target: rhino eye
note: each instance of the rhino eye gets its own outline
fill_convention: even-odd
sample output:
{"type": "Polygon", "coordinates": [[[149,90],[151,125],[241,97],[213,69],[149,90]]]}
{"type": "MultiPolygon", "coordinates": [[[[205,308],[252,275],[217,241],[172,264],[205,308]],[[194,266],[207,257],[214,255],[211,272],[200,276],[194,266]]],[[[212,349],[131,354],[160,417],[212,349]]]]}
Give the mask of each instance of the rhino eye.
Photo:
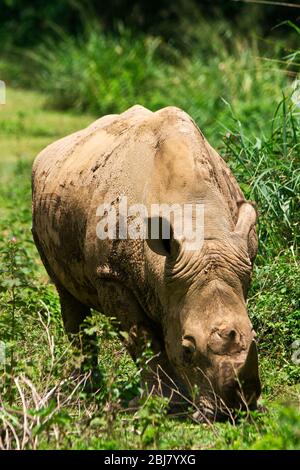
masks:
{"type": "Polygon", "coordinates": [[[183,361],[187,363],[191,363],[192,359],[196,349],[195,342],[194,338],[190,336],[186,336],[183,338],[182,345],[182,349],[183,361]]]}

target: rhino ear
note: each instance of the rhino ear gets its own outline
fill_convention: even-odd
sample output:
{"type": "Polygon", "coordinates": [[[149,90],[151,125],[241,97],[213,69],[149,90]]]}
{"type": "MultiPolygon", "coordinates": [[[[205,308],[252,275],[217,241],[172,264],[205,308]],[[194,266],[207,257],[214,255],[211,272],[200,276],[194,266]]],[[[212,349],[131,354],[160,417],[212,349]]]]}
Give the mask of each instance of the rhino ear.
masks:
{"type": "Polygon", "coordinates": [[[255,226],[257,219],[257,212],[253,202],[243,201],[238,204],[239,211],[238,212],[238,217],[234,232],[243,238],[248,239],[251,229],[255,226]]]}
{"type": "Polygon", "coordinates": [[[146,221],[147,231],[147,237],[146,241],[150,249],[157,254],[163,256],[172,256],[176,257],[180,249],[180,241],[174,238],[174,231],[171,223],[167,219],[160,216],[153,217],[149,217],[146,221]]]}

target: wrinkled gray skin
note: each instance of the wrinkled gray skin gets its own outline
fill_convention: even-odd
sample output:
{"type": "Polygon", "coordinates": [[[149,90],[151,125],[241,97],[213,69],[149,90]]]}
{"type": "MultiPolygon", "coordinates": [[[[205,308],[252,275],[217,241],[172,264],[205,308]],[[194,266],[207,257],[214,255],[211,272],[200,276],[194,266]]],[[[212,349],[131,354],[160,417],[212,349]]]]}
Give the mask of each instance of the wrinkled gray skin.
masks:
{"type": "Polygon", "coordinates": [[[252,204],[246,201],[235,179],[223,160],[208,143],[190,117],[178,108],[168,107],[154,113],[140,106],[134,106],[122,114],[103,117],[85,129],[53,143],[40,153],[33,165],[33,235],[44,264],[59,293],[65,330],[70,334],[78,333],[81,324],[92,308],[109,316],[117,317],[120,323],[120,330],[129,333],[125,344],[133,358],[137,359],[145,347],[145,343],[150,342],[155,355],[143,377],[144,386],[156,393],[163,393],[176,401],[179,394],[172,389],[194,399],[199,408],[197,417],[216,417],[216,410],[223,408],[255,407],[260,392],[255,335],[247,313],[246,298],[253,262],[257,252],[256,212],[252,204]],[[127,195],[128,204],[142,203],[149,207],[151,203],[204,203],[204,243],[200,250],[186,251],[186,240],[100,240],[96,235],[97,218],[96,211],[100,203],[113,201],[117,208],[119,197],[127,195]]]}

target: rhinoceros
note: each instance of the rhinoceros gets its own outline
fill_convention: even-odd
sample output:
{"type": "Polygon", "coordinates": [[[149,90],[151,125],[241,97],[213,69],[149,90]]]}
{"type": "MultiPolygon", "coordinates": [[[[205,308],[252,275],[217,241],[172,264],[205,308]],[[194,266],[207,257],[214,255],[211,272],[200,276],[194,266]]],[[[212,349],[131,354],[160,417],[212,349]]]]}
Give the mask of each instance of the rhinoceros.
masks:
{"type": "MultiPolygon", "coordinates": [[[[195,403],[197,416],[213,420],[226,409],[255,408],[261,391],[254,329],[247,313],[246,300],[252,269],[258,246],[256,231],[257,214],[254,203],[247,201],[226,163],[210,145],[191,117],[182,110],[172,106],[153,112],[137,104],[121,114],[103,116],[86,128],[52,143],[38,155],[33,165],[32,179],[33,197],[33,236],[44,265],[58,291],[65,331],[71,336],[80,333],[82,322],[89,316],[91,308],[107,316],[116,318],[126,346],[133,360],[137,361],[148,344],[154,353],[141,374],[144,390],[168,396],[171,404],[177,395],[195,403]],[[169,236],[143,237],[133,239],[117,236],[98,237],[99,207],[106,203],[115,208],[125,195],[129,206],[139,204],[148,207],[152,204],[203,204],[203,240],[196,249],[189,249],[185,237],[175,237],[171,217],[169,236]]],[[[84,337],[85,348],[93,358],[93,367],[97,369],[97,351],[93,337],[84,337]]]]}

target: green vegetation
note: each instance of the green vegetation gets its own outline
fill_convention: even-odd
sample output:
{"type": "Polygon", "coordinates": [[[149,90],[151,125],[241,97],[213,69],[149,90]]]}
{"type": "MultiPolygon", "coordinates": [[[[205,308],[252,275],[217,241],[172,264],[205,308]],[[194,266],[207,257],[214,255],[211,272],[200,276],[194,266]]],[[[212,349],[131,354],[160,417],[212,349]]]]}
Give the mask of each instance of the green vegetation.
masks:
{"type": "Polygon", "coordinates": [[[81,111],[88,110],[98,115],[120,112],[135,102],[154,110],[172,104],[185,109],[216,142],[220,140],[219,134],[224,133],[224,126],[228,125],[233,110],[238,107],[239,116],[246,129],[266,130],[270,126],[275,109],[274,103],[278,103],[282,98],[282,92],[291,93],[284,69],[279,72],[271,61],[263,60],[259,55],[257,44],[250,48],[247,42],[237,37],[233,47],[228,48],[219,32],[210,32],[204,29],[198,43],[190,56],[181,56],[176,49],[153,37],[134,37],[128,32],[117,38],[93,31],[78,39],[70,37],[55,47],[51,42],[38,48],[31,56],[33,67],[41,66],[41,72],[37,71],[37,84],[48,94],[51,105],[63,109],[69,108],[81,111]],[[208,35],[212,36],[212,44],[206,45],[208,35]],[[224,100],[228,102],[231,106],[224,106],[224,100]]]}
{"type": "Polygon", "coordinates": [[[299,402],[300,365],[291,359],[297,353],[294,342],[300,339],[300,322],[299,215],[300,151],[299,102],[296,98],[297,51],[287,50],[283,40],[266,44],[235,35],[221,23],[213,32],[207,23],[197,35],[189,54],[184,54],[158,36],[143,36],[124,31],[116,35],[89,30],[77,37],[63,36],[58,44],[50,40],[25,53],[20,64],[0,59],[1,78],[8,82],[7,104],[0,108],[0,338],[6,349],[6,362],[0,365],[0,448],[117,449],[121,448],[200,449],[300,449],[300,427],[299,402]],[[95,394],[86,394],[83,377],[71,378],[76,362],[62,326],[57,295],[44,270],[31,237],[31,207],[30,178],[31,164],[38,151],[54,140],[83,127],[102,114],[121,111],[137,102],[154,110],[170,104],[180,106],[188,112],[228,162],[247,197],[258,202],[260,249],[255,268],[249,299],[249,311],[258,335],[261,374],[263,386],[261,410],[242,414],[238,421],[199,426],[186,417],[182,419],[167,414],[167,404],[164,399],[149,397],[142,408],[135,413],[127,412],[128,402],[139,390],[139,373],[118,339],[111,322],[96,313],[86,326],[87,332],[97,332],[101,351],[100,367],[104,374],[103,384],[95,394]],[[16,85],[30,86],[31,90],[17,89],[16,85]]]}
{"type": "Polygon", "coordinates": [[[286,20],[297,21],[299,9],[286,8],[271,1],[266,5],[261,6],[254,2],[225,0],[216,0],[212,2],[205,0],[154,0],[111,0],[107,3],[96,0],[61,0],[55,3],[49,0],[0,0],[1,19],[0,38],[1,44],[12,44],[24,47],[32,46],[44,41],[45,37],[54,37],[58,32],[65,31],[73,35],[80,34],[94,20],[107,32],[118,34],[124,23],[136,34],[142,33],[153,36],[158,36],[186,51],[190,48],[192,43],[197,39],[202,26],[201,22],[209,20],[211,28],[222,26],[229,19],[232,25],[244,33],[248,33],[254,30],[261,35],[273,36],[277,33],[273,29],[274,25],[286,20]]]}

